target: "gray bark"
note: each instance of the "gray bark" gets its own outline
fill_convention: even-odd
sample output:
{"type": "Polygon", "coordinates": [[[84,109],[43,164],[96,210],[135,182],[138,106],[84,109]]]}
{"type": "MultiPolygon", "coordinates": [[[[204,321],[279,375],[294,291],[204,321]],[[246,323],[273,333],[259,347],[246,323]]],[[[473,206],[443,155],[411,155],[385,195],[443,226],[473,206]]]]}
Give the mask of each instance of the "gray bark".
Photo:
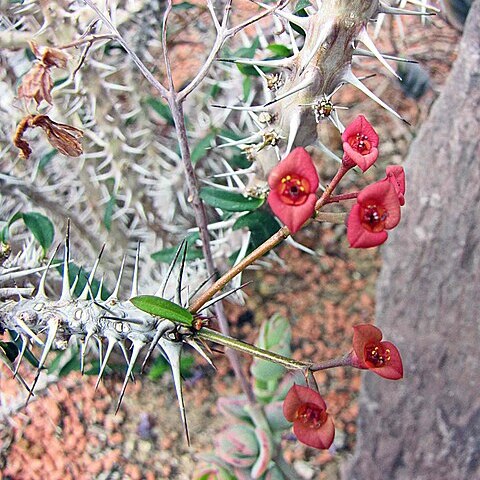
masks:
{"type": "Polygon", "coordinates": [[[401,224],[392,234],[383,251],[384,265],[378,283],[377,324],[383,331],[385,337],[398,345],[404,362],[405,378],[397,382],[384,380],[369,372],[365,373],[360,400],[359,429],[356,451],[344,474],[346,480],[400,479],[405,480],[480,479],[480,179],[480,0],[475,0],[465,27],[458,58],[443,91],[413,144],[405,165],[407,176],[407,204],[401,224]]]}

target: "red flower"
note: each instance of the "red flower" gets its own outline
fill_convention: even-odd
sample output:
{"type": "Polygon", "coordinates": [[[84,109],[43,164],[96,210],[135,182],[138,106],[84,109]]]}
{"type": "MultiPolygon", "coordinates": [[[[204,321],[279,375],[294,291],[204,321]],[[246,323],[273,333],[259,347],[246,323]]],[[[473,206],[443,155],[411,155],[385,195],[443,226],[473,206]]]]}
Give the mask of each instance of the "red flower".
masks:
{"type": "Polygon", "coordinates": [[[344,152],[343,161],[345,165],[350,166],[358,165],[364,172],[375,162],[378,156],[378,144],[379,138],[372,126],[363,115],[359,115],[346,129],[342,135],[343,146],[344,152]]]}
{"type": "Polygon", "coordinates": [[[384,378],[396,380],[403,378],[403,367],[400,354],[396,346],[390,342],[381,341],[383,335],[380,329],[370,324],[362,324],[354,326],[352,362],[352,366],[363,369],[368,369],[384,378]]]}
{"type": "Polygon", "coordinates": [[[398,197],[394,187],[390,182],[382,180],[368,186],[361,191],[357,198],[357,202],[352,208],[349,215],[347,223],[347,237],[352,248],[368,248],[380,245],[385,242],[388,237],[386,230],[394,228],[400,222],[400,205],[398,197]]]}
{"type": "Polygon", "coordinates": [[[404,196],[405,192],[405,173],[403,167],[395,165],[386,167],[386,178],[383,180],[390,182],[393,186],[397,194],[400,205],[402,206],[405,204],[405,200],[404,196]]]}
{"type": "Polygon", "coordinates": [[[311,158],[304,148],[297,147],[271,171],[268,180],[270,188],[270,192],[268,196],[268,202],[273,212],[289,229],[292,234],[298,231],[308,218],[312,216],[316,201],[316,197],[315,193],[319,184],[318,174],[311,158]]]}
{"type": "Polygon", "coordinates": [[[285,417],[288,421],[293,422],[293,430],[299,441],[309,446],[319,449],[328,449],[333,442],[335,431],[333,421],[326,411],[326,406],[325,402],[319,393],[307,387],[297,385],[293,385],[286,396],[283,406],[283,412],[285,417]]]}

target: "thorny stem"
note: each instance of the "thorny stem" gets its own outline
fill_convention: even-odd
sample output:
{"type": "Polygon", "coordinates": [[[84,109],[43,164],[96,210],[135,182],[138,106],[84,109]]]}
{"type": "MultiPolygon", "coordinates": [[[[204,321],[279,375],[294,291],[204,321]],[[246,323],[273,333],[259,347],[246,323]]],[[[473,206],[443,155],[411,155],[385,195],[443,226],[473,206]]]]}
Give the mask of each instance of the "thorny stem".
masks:
{"type": "Polygon", "coordinates": [[[98,41],[116,39],[118,35],[114,34],[100,34],[98,35],[90,35],[64,45],[57,47],[59,50],[63,50],[80,46],[86,44],[91,44],[98,41]]]}
{"type": "Polygon", "coordinates": [[[260,348],[242,341],[219,333],[213,330],[204,327],[196,334],[201,338],[248,354],[260,359],[271,361],[281,365],[287,369],[292,370],[308,370],[312,364],[310,362],[298,361],[270,351],[266,350],[260,348]]]}

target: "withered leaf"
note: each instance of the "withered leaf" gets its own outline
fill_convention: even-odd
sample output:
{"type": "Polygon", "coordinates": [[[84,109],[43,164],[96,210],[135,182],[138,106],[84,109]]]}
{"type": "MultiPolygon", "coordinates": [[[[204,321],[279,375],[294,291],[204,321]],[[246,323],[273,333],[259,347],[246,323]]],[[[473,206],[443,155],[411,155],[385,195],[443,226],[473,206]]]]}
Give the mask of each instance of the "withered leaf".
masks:
{"type": "Polygon", "coordinates": [[[21,150],[20,157],[28,159],[32,151],[27,141],[23,137],[24,132],[29,128],[40,127],[45,133],[50,144],[61,153],[67,156],[76,157],[80,156],[83,152],[82,146],[79,140],[83,137],[83,132],[78,128],[65,124],[55,122],[45,115],[30,115],[22,120],[18,126],[13,141],[14,145],[21,150]]]}
{"type": "Polygon", "coordinates": [[[51,91],[53,87],[53,82],[49,68],[41,63],[37,63],[23,78],[18,90],[18,97],[28,100],[34,99],[38,105],[44,100],[51,105],[52,101],[51,91]]]}

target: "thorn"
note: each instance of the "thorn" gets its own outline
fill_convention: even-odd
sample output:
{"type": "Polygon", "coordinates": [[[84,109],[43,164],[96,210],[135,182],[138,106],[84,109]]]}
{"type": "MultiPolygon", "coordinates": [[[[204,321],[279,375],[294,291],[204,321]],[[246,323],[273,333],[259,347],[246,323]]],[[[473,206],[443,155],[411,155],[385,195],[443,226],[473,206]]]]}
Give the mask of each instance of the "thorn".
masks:
{"type": "Polygon", "coordinates": [[[330,18],[326,19],[324,25],[322,26],[321,33],[316,40],[314,47],[309,51],[309,55],[306,59],[302,61],[301,67],[299,72],[299,76],[303,74],[303,73],[310,63],[311,61],[318,52],[319,49],[331,33],[335,24],[335,16],[330,18]]]}
{"type": "Polygon", "coordinates": [[[402,15],[425,16],[433,16],[437,14],[435,13],[441,11],[433,7],[427,7],[435,11],[431,12],[422,12],[411,10],[397,8],[387,5],[380,3],[379,6],[378,13],[397,15],[402,15]]]}
{"type": "Polygon", "coordinates": [[[407,121],[396,112],[366,87],[352,72],[350,68],[348,68],[343,77],[343,80],[349,83],[354,86],[360,90],[374,101],[391,113],[395,116],[409,125],[411,125],[407,121]]]}
{"type": "Polygon", "coordinates": [[[252,106],[248,107],[242,106],[236,106],[224,105],[212,104],[211,107],[215,108],[228,109],[236,111],[244,111],[261,112],[265,110],[266,109],[262,106],[252,106]]]}
{"type": "Polygon", "coordinates": [[[87,300],[88,296],[89,292],[92,299],[94,299],[95,298],[91,290],[91,286],[94,280],[95,275],[101,258],[105,248],[105,244],[104,243],[99,253],[90,273],[88,278],[87,283],[84,289],[78,298],[80,300],[87,300]]]}
{"type": "Polygon", "coordinates": [[[60,244],[58,244],[55,249],[55,250],[49,260],[40,280],[37,293],[35,296],[35,299],[48,299],[48,298],[45,291],[46,279],[49,270],[58,251],[59,250],[60,244]]]}
{"type": "Polygon", "coordinates": [[[44,345],[44,342],[28,327],[22,319],[17,317],[16,320],[17,326],[18,326],[31,338],[38,344],[40,345],[44,345]]]}
{"type": "Polygon", "coordinates": [[[204,304],[196,313],[199,313],[209,307],[213,305],[219,301],[223,299],[248,285],[253,282],[251,282],[250,281],[245,283],[222,294],[213,298],[204,304]]]}
{"type": "Polygon", "coordinates": [[[13,372],[13,376],[16,377],[18,372],[18,370],[24,355],[29,342],[28,341],[28,337],[27,337],[20,335],[22,341],[22,345],[21,350],[19,356],[17,360],[17,363],[13,372]]]}
{"type": "Polygon", "coordinates": [[[171,262],[170,263],[166,276],[159,289],[155,294],[155,296],[159,296],[164,299],[166,287],[173,270],[184,244],[187,240],[183,239],[176,251],[174,256],[171,262]]]}
{"type": "Polygon", "coordinates": [[[386,69],[401,81],[401,78],[395,71],[386,61],[380,53],[374,43],[369,36],[367,32],[366,27],[363,27],[356,38],[363,43],[373,54],[382,64],[386,69]]]}
{"type": "Polygon", "coordinates": [[[70,293],[69,270],[70,244],[70,221],[68,218],[67,225],[67,229],[65,239],[65,245],[64,256],[63,269],[62,286],[62,290],[60,300],[60,302],[73,300],[70,293]]]}
{"type": "Polygon", "coordinates": [[[268,102],[264,104],[264,108],[269,106],[277,102],[310,86],[313,84],[313,80],[308,78],[301,82],[295,87],[285,93],[282,94],[271,101],[268,102]]]}
{"type": "Polygon", "coordinates": [[[96,391],[98,387],[105,369],[107,365],[108,360],[116,342],[116,339],[112,337],[107,337],[108,342],[107,347],[99,373],[95,386],[94,390],[96,391]]]}
{"type": "MultiPolygon", "coordinates": [[[[418,61],[414,60],[415,59],[410,59],[394,56],[381,53],[381,56],[385,59],[393,61],[400,62],[418,64],[418,61]]],[[[353,53],[353,55],[372,57],[376,57],[375,56],[372,52],[358,48],[356,48],[353,53]]]]}
{"type": "Polygon", "coordinates": [[[292,112],[289,124],[289,128],[287,148],[285,152],[285,156],[289,154],[292,148],[300,126],[300,115],[298,111],[294,111],[296,112],[292,112]]]}
{"type": "Polygon", "coordinates": [[[130,376],[131,376],[135,363],[140,352],[144,344],[144,343],[138,340],[132,340],[133,349],[131,357],[125,377],[121,392],[119,397],[115,411],[115,415],[117,413],[120,407],[126,388],[130,376]]]}
{"type": "Polygon", "coordinates": [[[148,350],[141,367],[141,373],[143,374],[146,365],[153,351],[157,345],[160,339],[166,332],[172,328],[172,323],[166,319],[165,321],[161,321],[157,327],[156,332],[151,342],[148,350]],[[158,328],[163,324],[164,324],[162,328],[158,328]]]}
{"type": "Polygon", "coordinates": [[[79,280],[80,276],[82,273],[82,267],[80,267],[78,272],[70,289],[70,294],[73,298],[74,292],[75,290],[79,280]]]}
{"type": "Polygon", "coordinates": [[[56,336],[59,320],[57,316],[53,315],[48,322],[48,331],[47,338],[45,344],[39,363],[35,377],[33,383],[26,400],[25,406],[27,406],[32,395],[35,387],[38,381],[40,374],[42,368],[50,351],[56,336]]]}
{"type": "Polygon", "coordinates": [[[211,280],[215,277],[215,275],[217,274],[213,273],[210,275],[203,281],[201,283],[191,294],[189,297],[189,303],[195,295],[211,280]]]}
{"type": "Polygon", "coordinates": [[[190,440],[183,396],[182,387],[182,383],[180,371],[180,364],[182,349],[182,343],[169,341],[163,338],[160,340],[161,346],[170,364],[180,411],[181,418],[185,433],[187,443],[190,447],[190,440]]]}
{"type": "Polygon", "coordinates": [[[254,59],[232,58],[222,58],[216,60],[222,62],[239,64],[256,66],[261,67],[277,68],[288,67],[290,62],[286,62],[285,59],[277,60],[258,60],[254,59]]]}
{"type": "Polygon", "coordinates": [[[94,332],[93,330],[89,331],[88,331],[86,336],[85,337],[81,342],[81,349],[80,366],[80,370],[82,375],[84,374],[85,360],[86,353],[88,346],[89,341],[92,336],[93,336],[94,332]]]}
{"type": "MultiPolygon", "coordinates": [[[[119,345],[121,349],[127,364],[128,365],[130,361],[128,355],[127,350],[125,346],[125,344],[123,340],[121,340],[117,342],[119,345]]],[[[131,379],[133,382],[135,381],[133,373],[131,375],[131,379]]]]}
{"type": "Polygon", "coordinates": [[[177,286],[176,290],[175,301],[178,305],[183,306],[182,297],[181,295],[182,289],[183,274],[186,261],[187,250],[188,246],[188,242],[185,240],[183,244],[183,251],[181,260],[180,264],[180,268],[177,280],[177,286]]]}
{"type": "Polygon", "coordinates": [[[192,339],[185,338],[185,342],[197,351],[203,359],[205,359],[210,366],[217,371],[216,367],[213,362],[210,358],[198,344],[192,339]]]}
{"type": "Polygon", "coordinates": [[[113,300],[118,300],[118,296],[121,282],[125,265],[126,259],[126,255],[124,255],[122,261],[120,269],[115,287],[112,293],[107,300],[107,302],[113,300]]]}
{"type": "Polygon", "coordinates": [[[258,142],[261,138],[261,133],[257,133],[243,139],[231,141],[231,139],[230,138],[219,135],[219,137],[223,140],[228,140],[228,142],[220,145],[216,146],[217,149],[220,148],[243,145],[258,142]]]}
{"type": "Polygon", "coordinates": [[[137,245],[134,268],[133,272],[132,285],[131,293],[130,298],[132,298],[138,296],[138,273],[139,269],[140,253],[140,242],[138,242],[137,245]]]}
{"type": "MultiPolygon", "coordinates": [[[[273,13],[278,16],[285,19],[294,24],[300,27],[305,30],[308,28],[310,22],[308,17],[300,17],[289,12],[286,12],[282,10],[278,9],[273,12],[273,13]]],[[[271,6],[265,4],[254,0],[251,1],[256,4],[260,6],[265,9],[271,9],[271,6]]]]}
{"type": "Polygon", "coordinates": [[[103,343],[101,338],[97,336],[96,338],[98,346],[98,350],[100,365],[104,364],[103,363],[103,343]]]}
{"type": "Polygon", "coordinates": [[[104,279],[104,277],[103,274],[100,280],[99,286],[96,297],[95,298],[96,301],[102,301],[102,294],[104,279]]]}

